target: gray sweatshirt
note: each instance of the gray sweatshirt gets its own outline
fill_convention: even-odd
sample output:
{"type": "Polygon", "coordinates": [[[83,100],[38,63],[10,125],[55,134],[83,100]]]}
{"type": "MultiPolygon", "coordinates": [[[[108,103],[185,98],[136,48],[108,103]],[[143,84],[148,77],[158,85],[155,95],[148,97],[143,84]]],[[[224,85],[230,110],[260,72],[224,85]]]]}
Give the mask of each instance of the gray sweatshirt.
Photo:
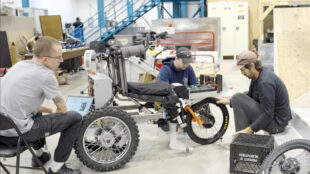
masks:
{"type": "Polygon", "coordinates": [[[286,88],[284,84],[280,78],[276,76],[273,72],[266,70],[262,70],[257,80],[252,79],[247,95],[249,96],[259,103],[261,108],[263,111],[261,114],[250,126],[253,130],[253,131],[257,131],[267,126],[270,121],[274,119],[276,123],[282,127],[288,126],[288,121],[292,119],[290,106],[288,93],[286,88]]]}

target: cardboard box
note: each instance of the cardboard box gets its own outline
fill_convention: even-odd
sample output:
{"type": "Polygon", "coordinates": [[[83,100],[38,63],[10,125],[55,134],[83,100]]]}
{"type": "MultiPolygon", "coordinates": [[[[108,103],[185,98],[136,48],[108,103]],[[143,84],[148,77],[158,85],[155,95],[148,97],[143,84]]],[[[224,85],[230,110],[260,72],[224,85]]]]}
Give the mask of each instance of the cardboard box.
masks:
{"type": "Polygon", "coordinates": [[[157,78],[157,75],[155,73],[145,72],[147,73],[143,73],[139,74],[139,82],[144,83],[149,83],[156,82],[157,78]]]}

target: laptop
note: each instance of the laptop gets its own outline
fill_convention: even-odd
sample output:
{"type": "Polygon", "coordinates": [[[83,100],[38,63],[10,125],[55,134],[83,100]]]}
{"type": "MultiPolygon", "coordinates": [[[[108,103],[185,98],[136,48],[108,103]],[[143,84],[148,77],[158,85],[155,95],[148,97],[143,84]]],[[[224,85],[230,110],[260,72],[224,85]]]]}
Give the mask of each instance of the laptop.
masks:
{"type": "Polygon", "coordinates": [[[66,102],[67,111],[75,111],[79,113],[83,116],[87,115],[88,112],[91,106],[93,101],[93,97],[85,96],[68,96],[66,102]]]}

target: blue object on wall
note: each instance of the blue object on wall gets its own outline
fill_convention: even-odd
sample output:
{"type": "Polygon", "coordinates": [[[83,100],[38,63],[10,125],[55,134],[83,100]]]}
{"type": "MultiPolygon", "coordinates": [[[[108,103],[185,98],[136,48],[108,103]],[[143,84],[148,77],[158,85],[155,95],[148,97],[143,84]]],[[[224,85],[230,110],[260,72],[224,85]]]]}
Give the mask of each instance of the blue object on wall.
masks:
{"type": "Polygon", "coordinates": [[[22,0],[22,8],[29,8],[29,0],[22,0]]]}
{"type": "MultiPolygon", "coordinates": [[[[102,0],[97,0],[97,4],[98,16],[98,25],[100,29],[104,27],[105,26],[104,22],[105,24],[104,11],[104,1],[102,0]]],[[[100,34],[101,36],[101,33],[100,34]]]]}
{"type": "Polygon", "coordinates": [[[200,17],[204,17],[204,0],[200,0],[200,4],[201,2],[200,7],[200,17]]]}
{"type": "MultiPolygon", "coordinates": [[[[128,17],[133,17],[133,1],[131,0],[127,0],[127,9],[128,17]]],[[[127,26],[129,27],[132,25],[127,26]]]]}
{"type": "MultiPolygon", "coordinates": [[[[22,8],[29,8],[29,0],[22,0],[22,8]]],[[[24,11],[22,15],[25,16],[29,16],[29,13],[25,12],[24,11]]]]}
{"type": "Polygon", "coordinates": [[[187,2],[185,1],[181,1],[182,15],[183,18],[187,18],[187,2]]]}
{"type": "Polygon", "coordinates": [[[157,0],[157,7],[158,15],[158,19],[162,19],[163,18],[162,13],[162,5],[161,0],[157,0]]]}
{"type": "Polygon", "coordinates": [[[178,0],[174,0],[173,3],[173,18],[180,18],[181,16],[180,3],[179,4],[178,0]]]}

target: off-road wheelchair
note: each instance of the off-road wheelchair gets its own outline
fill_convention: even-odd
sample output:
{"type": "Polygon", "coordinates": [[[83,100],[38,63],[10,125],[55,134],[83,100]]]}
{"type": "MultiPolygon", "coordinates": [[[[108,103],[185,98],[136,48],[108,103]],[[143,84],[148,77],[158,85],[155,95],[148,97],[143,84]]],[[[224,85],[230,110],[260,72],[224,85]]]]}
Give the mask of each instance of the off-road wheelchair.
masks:
{"type": "Polygon", "coordinates": [[[226,106],[216,103],[217,88],[215,84],[211,84],[203,86],[189,87],[180,86],[174,87],[171,85],[163,83],[141,83],[127,82],[125,66],[125,58],[132,56],[143,57],[145,53],[144,46],[139,45],[128,47],[119,47],[111,46],[109,54],[106,59],[108,72],[105,74],[89,74],[88,78],[89,82],[88,90],[88,94],[94,97],[94,106],[84,118],[80,134],[75,145],[75,151],[79,159],[88,167],[97,171],[106,171],[118,169],[126,164],[134,156],[139,144],[139,131],[136,122],[143,120],[148,120],[158,124],[164,129],[167,120],[172,120],[178,123],[179,127],[183,129],[194,142],[204,145],[213,143],[222,138],[228,126],[229,120],[229,116],[226,106]],[[134,105],[117,106],[116,101],[127,100],[133,101],[134,105]],[[140,113],[129,113],[129,109],[136,109],[140,113]]]}

